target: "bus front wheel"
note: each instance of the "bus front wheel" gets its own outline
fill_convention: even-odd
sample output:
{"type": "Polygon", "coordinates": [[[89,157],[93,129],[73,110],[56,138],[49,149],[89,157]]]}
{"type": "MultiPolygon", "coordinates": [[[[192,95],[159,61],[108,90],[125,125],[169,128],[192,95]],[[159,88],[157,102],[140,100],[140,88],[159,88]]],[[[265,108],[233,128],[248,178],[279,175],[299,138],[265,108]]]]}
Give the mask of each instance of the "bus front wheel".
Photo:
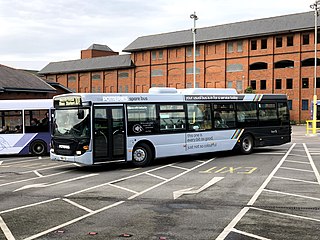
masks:
{"type": "Polygon", "coordinates": [[[140,144],[134,148],[133,152],[133,156],[132,161],[133,165],[138,166],[136,167],[141,167],[149,165],[151,162],[153,157],[151,148],[147,144],[143,143],[140,144]]]}
{"type": "Polygon", "coordinates": [[[46,144],[42,141],[35,141],[31,144],[30,149],[30,151],[32,155],[41,156],[39,155],[44,155],[46,152],[46,144]]]}
{"type": "Polygon", "coordinates": [[[253,137],[251,135],[247,134],[248,135],[245,135],[241,138],[240,143],[240,149],[241,153],[245,154],[249,154],[252,153],[254,145],[253,137]]]}

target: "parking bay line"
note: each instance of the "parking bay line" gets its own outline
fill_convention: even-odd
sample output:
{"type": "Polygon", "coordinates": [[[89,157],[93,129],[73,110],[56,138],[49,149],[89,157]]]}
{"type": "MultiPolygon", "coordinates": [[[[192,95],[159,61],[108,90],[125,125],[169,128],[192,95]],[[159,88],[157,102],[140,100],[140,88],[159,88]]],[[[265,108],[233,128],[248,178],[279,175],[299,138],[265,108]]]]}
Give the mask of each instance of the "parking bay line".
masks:
{"type": "Polygon", "coordinates": [[[253,238],[261,240],[271,240],[267,238],[266,238],[253,234],[249,233],[233,228],[232,231],[240,234],[243,235],[253,238]]]}
{"type": "MultiPolygon", "coordinates": [[[[39,177],[32,177],[34,178],[30,178],[16,181],[12,182],[11,182],[0,184],[0,188],[2,186],[11,185],[17,183],[18,183],[34,180],[41,178],[39,177]]],[[[69,171],[65,171],[52,174],[40,177],[43,179],[43,178],[47,178],[49,177],[58,175],[63,174],[74,170],[67,170],[69,171]]]]}
{"type": "Polygon", "coordinates": [[[303,143],[304,148],[306,152],[311,165],[316,176],[318,182],[320,185],[320,175],[317,168],[316,167],[312,158],[307,147],[305,143],[303,143]]]}
{"type": "Polygon", "coordinates": [[[40,237],[51,232],[59,229],[69,225],[80,221],[88,217],[92,216],[101,212],[117,206],[122,204],[126,201],[120,201],[102,208],[84,215],[69,221],[62,224],[46,230],[24,239],[25,240],[32,240],[40,237]]]}
{"type": "MultiPolygon", "coordinates": [[[[93,215],[94,215],[103,211],[119,205],[125,202],[126,201],[120,201],[100,209],[77,218],[69,221],[60,225],[47,230],[37,234],[24,239],[25,240],[32,240],[56,230],[74,223],[93,215]]],[[[127,199],[130,200],[138,196],[142,195],[142,194],[168,182],[173,180],[201,166],[214,160],[216,158],[212,158],[212,159],[206,161],[192,168],[169,179],[143,191],[132,196],[127,199]]],[[[158,170],[167,167],[169,167],[173,164],[167,164],[169,165],[162,166],[158,168],[149,170],[148,171],[133,175],[134,176],[139,176],[143,174],[158,170]]],[[[128,179],[132,178],[132,176],[116,180],[103,184],[97,186],[95,187],[109,185],[128,179]]],[[[66,197],[77,194],[80,192],[85,192],[83,191],[79,191],[74,193],[66,195],[65,197],[66,197]]],[[[93,187],[84,190],[87,191],[90,189],[93,189],[93,187]]]]}
{"type": "Polygon", "coordinates": [[[0,228],[3,232],[7,240],[15,240],[15,239],[10,230],[7,226],[3,220],[1,216],[0,217],[0,228]]]}
{"type": "Polygon", "coordinates": [[[293,194],[279,191],[271,190],[267,189],[263,189],[263,191],[274,193],[285,195],[297,197],[309,199],[313,200],[320,201],[320,198],[311,197],[297,194],[293,194]]]}
{"type": "MultiPolygon", "coordinates": [[[[278,164],[273,170],[264,182],[256,192],[250,200],[247,205],[251,205],[252,206],[257,199],[275,174],[281,166],[285,160],[289,155],[293,148],[295,147],[296,143],[294,143],[289,149],[283,157],[278,164]]],[[[235,226],[242,218],[248,211],[251,208],[249,207],[244,207],[236,216],[226,227],[220,234],[216,239],[217,240],[221,240],[225,239],[235,226]]]]}

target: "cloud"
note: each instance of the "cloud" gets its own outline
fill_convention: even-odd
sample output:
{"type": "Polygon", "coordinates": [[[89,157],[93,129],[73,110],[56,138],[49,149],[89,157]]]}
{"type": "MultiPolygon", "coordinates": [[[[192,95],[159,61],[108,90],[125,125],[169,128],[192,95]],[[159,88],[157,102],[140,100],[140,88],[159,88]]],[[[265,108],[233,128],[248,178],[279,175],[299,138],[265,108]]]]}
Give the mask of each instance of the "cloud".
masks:
{"type": "MultiPolygon", "coordinates": [[[[105,44],[115,51],[119,52],[140,36],[189,29],[194,25],[189,16],[195,10],[198,16],[197,27],[205,27],[228,23],[299,12],[309,11],[312,1],[308,2],[299,0],[270,0],[266,3],[260,1],[244,0],[240,1],[236,0],[155,0],[151,1],[133,0],[93,0],[89,1],[63,0],[30,0],[26,1],[16,0],[1,0],[0,5],[0,64],[5,61],[30,62],[40,61],[44,62],[76,59],[80,57],[80,51],[87,48],[94,43],[105,44]]],[[[39,66],[40,69],[45,66],[39,66]]]]}

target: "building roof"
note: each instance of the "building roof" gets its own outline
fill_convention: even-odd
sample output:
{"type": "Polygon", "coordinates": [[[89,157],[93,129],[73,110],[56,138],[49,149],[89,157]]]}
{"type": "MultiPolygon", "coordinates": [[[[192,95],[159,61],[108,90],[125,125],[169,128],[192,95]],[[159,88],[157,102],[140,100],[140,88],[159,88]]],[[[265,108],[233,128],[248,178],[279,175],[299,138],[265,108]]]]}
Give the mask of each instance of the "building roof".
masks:
{"type": "MultiPolygon", "coordinates": [[[[197,28],[196,33],[196,39],[197,43],[212,42],[243,38],[253,37],[273,34],[286,33],[296,31],[310,30],[314,28],[314,12],[303,12],[305,13],[300,13],[280,16],[260,19],[226,24],[202,28],[197,28]]],[[[166,33],[146,36],[139,37],[125,48],[123,52],[132,52],[150,49],[162,48],[186,45],[191,45],[193,42],[193,38],[191,30],[186,30],[166,33]]]]}
{"type": "Polygon", "coordinates": [[[97,44],[93,44],[86,50],[94,50],[105,51],[109,51],[113,52],[113,50],[106,45],[97,44]]]}
{"type": "Polygon", "coordinates": [[[37,92],[54,92],[57,90],[56,89],[52,87],[43,80],[35,75],[31,73],[21,70],[15,69],[2,65],[0,65],[0,92],[16,91],[37,92]]]}
{"type": "Polygon", "coordinates": [[[49,74],[67,73],[76,72],[93,71],[113,69],[127,68],[134,67],[130,57],[130,54],[126,54],[124,55],[118,55],[102,57],[99,57],[83,59],[65,61],[57,62],[52,62],[39,71],[39,74],[49,74]]]}

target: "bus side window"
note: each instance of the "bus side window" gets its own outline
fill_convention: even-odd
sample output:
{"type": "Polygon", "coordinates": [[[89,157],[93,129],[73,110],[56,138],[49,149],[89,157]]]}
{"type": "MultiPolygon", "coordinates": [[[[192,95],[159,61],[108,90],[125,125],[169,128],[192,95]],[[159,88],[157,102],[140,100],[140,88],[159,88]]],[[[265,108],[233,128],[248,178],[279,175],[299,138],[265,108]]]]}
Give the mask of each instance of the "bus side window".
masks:
{"type": "Polygon", "coordinates": [[[214,104],[214,127],[217,129],[234,128],[236,125],[235,114],[234,105],[229,103],[222,103],[220,104],[214,104]]]}
{"type": "Polygon", "coordinates": [[[208,130],[212,129],[212,125],[211,108],[210,104],[197,104],[193,103],[195,104],[189,104],[187,105],[188,109],[188,118],[189,130],[194,131],[201,131],[208,130]]]}
{"type": "Polygon", "coordinates": [[[28,133],[47,132],[49,131],[49,114],[48,110],[26,110],[25,113],[25,132],[28,133]]]}
{"type": "Polygon", "coordinates": [[[22,131],[21,124],[22,126],[22,111],[0,111],[0,134],[17,133],[21,133],[22,131]],[[17,129],[19,128],[20,130],[17,129]]]}
{"type": "Polygon", "coordinates": [[[184,105],[178,104],[174,104],[170,105],[166,104],[161,104],[159,107],[160,127],[160,131],[167,131],[165,132],[174,131],[180,131],[185,130],[186,126],[185,121],[185,116],[184,105]]]}

